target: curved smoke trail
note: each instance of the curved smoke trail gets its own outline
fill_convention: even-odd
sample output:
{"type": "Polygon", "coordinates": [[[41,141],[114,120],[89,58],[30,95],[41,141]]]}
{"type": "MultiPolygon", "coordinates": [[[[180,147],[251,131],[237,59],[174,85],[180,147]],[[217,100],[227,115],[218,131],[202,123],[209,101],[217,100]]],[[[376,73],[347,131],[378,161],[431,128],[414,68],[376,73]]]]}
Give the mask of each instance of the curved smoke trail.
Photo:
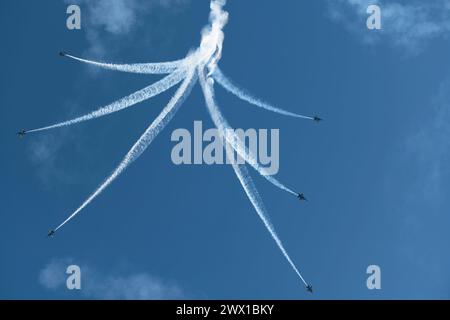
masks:
{"type": "MultiPolygon", "coordinates": [[[[285,258],[304,284],[306,287],[308,285],[288,254],[269,219],[259,194],[245,166],[237,164],[233,159],[230,159],[234,170],[242,186],[255,209],[257,213],[279,248],[285,258]]],[[[221,114],[214,99],[214,91],[212,85],[212,81],[206,80],[202,68],[201,64],[198,69],[198,75],[208,109],[214,122],[220,133],[223,137],[224,129],[229,128],[229,126],[221,114]]],[[[226,132],[230,132],[233,130],[226,130],[225,133],[226,142],[227,144],[232,146],[242,157],[242,145],[236,145],[236,136],[229,137],[226,132]]],[[[255,168],[259,167],[257,163],[254,159],[248,159],[250,164],[255,168]]],[[[294,193],[281,184],[280,184],[288,191],[294,193]]],[[[267,175],[262,175],[266,178],[271,177],[267,175]]],[[[231,155],[227,153],[229,158],[231,155]]],[[[274,181],[278,182],[275,178],[274,181]]]]}
{"type": "Polygon", "coordinates": [[[242,186],[251,202],[257,213],[279,248],[286,259],[290,265],[299,277],[306,287],[309,284],[306,282],[298,269],[291,259],[284,246],[277,234],[267,215],[266,211],[261,198],[249,174],[245,165],[239,165],[233,162],[233,168],[242,186]]]}
{"type": "Polygon", "coordinates": [[[239,98],[251,104],[270,111],[287,116],[294,117],[311,120],[314,120],[314,117],[306,116],[290,112],[276,107],[253,96],[237,86],[227,77],[223,73],[218,67],[216,67],[212,76],[222,87],[239,98]]]}
{"type": "Polygon", "coordinates": [[[209,17],[210,25],[205,27],[202,31],[202,36],[200,46],[200,52],[205,53],[208,58],[204,62],[204,66],[208,71],[208,75],[212,74],[218,63],[222,55],[222,51],[224,38],[224,32],[222,30],[228,21],[228,12],[224,11],[222,7],[226,4],[226,0],[212,0],[210,4],[210,15],[209,17]]]}
{"type": "Polygon", "coordinates": [[[221,136],[226,140],[239,155],[266,179],[277,187],[293,195],[297,196],[297,193],[292,190],[270,175],[265,168],[261,166],[253,155],[237,136],[221,113],[215,101],[212,85],[204,77],[200,69],[199,72],[200,83],[202,87],[207,107],[210,115],[221,136]]]}
{"type": "Polygon", "coordinates": [[[123,64],[117,64],[100,62],[86,59],[82,58],[66,53],[61,53],[66,57],[70,58],[74,60],[92,65],[106,69],[117,71],[132,73],[143,74],[165,74],[172,73],[186,62],[186,59],[182,59],[173,61],[157,63],[145,63],[123,64]]]}
{"type": "Polygon", "coordinates": [[[69,120],[48,126],[27,131],[29,133],[53,129],[58,127],[69,126],[81,122],[90,120],[104,116],[124,109],[146,100],[147,100],[166,91],[180,82],[184,79],[186,75],[184,70],[180,70],[169,75],[159,81],[140,90],[132,94],[115,101],[97,110],[82,116],[69,120]]]}
{"type": "Polygon", "coordinates": [[[108,178],[64,221],[54,230],[57,231],[74,217],[99,195],[134,161],[142,154],[155,138],[164,128],[173,117],[189,94],[197,79],[195,69],[191,70],[175,94],[163,110],[147,129],[141,137],[137,141],[129,151],[118,166],[108,178]]]}

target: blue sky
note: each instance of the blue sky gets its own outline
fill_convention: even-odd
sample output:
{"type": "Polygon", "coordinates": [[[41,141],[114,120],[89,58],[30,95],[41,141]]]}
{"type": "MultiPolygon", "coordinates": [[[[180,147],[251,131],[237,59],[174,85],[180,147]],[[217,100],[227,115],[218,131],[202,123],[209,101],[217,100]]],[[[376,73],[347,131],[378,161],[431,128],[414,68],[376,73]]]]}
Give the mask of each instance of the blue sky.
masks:
{"type": "MultiPolygon", "coordinates": [[[[57,56],[61,49],[91,58],[121,62],[148,62],[178,59],[200,43],[200,30],[208,21],[209,5],[207,0],[117,1],[115,6],[105,6],[106,1],[78,1],[82,11],[82,31],[68,31],[65,26],[67,1],[33,2],[19,0],[0,3],[3,69],[0,78],[1,205],[0,298],[201,298],[310,299],[252,208],[230,166],[177,166],[172,163],[170,133],[177,128],[192,129],[194,120],[202,120],[205,127],[212,127],[198,86],[175,118],[139,160],[107,190],[53,239],[46,238],[46,232],[64,219],[100,184],[167,102],[174,90],[120,113],[78,125],[16,139],[15,132],[64,120],[94,109],[156,81],[159,77],[127,74],[93,69],[57,56]],[[85,289],[70,292],[63,286],[65,265],[80,264],[85,289]]],[[[217,98],[230,123],[237,128],[280,128],[280,180],[306,194],[310,201],[304,204],[277,189],[250,170],[278,232],[292,258],[316,291],[312,299],[450,298],[449,232],[449,134],[450,72],[449,57],[450,8],[445,1],[372,1],[387,10],[381,31],[368,31],[365,26],[364,0],[275,1],[229,1],[225,8],[230,14],[220,68],[237,83],[262,98],[293,112],[321,115],[325,120],[321,125],[276,115],[250,107],[218,87],[217,98]],[[382,267],[382,290],[370,290],[366,286],[366,267],[373,264],[382,267]]]]}

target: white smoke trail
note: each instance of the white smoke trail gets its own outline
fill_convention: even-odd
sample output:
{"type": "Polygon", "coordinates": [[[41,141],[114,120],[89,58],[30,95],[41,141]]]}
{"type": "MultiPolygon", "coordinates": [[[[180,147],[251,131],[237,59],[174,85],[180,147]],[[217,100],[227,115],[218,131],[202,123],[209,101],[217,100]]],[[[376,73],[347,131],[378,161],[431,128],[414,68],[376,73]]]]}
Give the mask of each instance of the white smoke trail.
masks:
{"type": "Polygon", "coordinates": [[[257,213],[279,248],[286,259],[304,284],[305,286],[309,286],[308,285],[292,260],[284,247],[268,217],[264,206],[261,198],[249,174],[245,165],[240,165],[233,162],[233,168],[242,186],[251,202],[257,213]]]}
{"type": "Polygon", "coordinates": [[[69,126],[77,123],[90,120],[110,114],[124,109],[146,100],[147,100],[166,91],[180,82],[185,78],[186,74],[185,70],[179,70],[167,76],[159,81],[132,94],[120,99],[97,110],[82,116],[69,120],[48,126],[27,131],[29,133],[47,130],[65,126],[69,126]]]}
{"type": "Polygon", "coordinates": [[[203,74],[200,66],[198,71],[201,85],[203,90],[206,104],[210,115],[221,136],[227,141],[238,154],[267,180],[277,187],[293,195],[297,196],[297,193],[292,190],[270,175],[265,168],[260,165],[252,153],[246,147],[235,133],[221,113],[214,98],[214,93],[211,82],[209,84],[210,79],[206,80],[203,74]]]}
{"type": "Polygon", "coordinates": [[[218,67],[216,67],[213,74],[213,78],[225,89],[239,98],[251,104],[273,112],[287,116],[294,117],[311,120],[314,120],[314,117],[306,116],[290,112],[276,107],[253,96],[237,86],[227,77],[223,73],[218,67]]]}
{"type": "Polygon", "coordinates": [[[238,154],[265,178],[280,189],[297,196],[297,193],[287,187],[270,175],[264,167],[260,166],[253,154],[249,151],[236,135],[222,115],[214,99],[214,94],[212,86],[209,82],[214,80],[208,77],[208,84],[202,71],[207,70],[209,75],[213,70],[218,70],[217,64],[221,56],[221,51],[224,35],[222,29],[226,24],[228,20],[228,13],[222,9],[226,2],[225,0],[213,0],[211,3],[211,12],[210,17],[211,27],[205,28],[202,33],[202,39],[200,47],[200,51],[204,56],[208,56],[208,53],[214,55],[198,66],[198,71],[208,110],[219,132],[229,143],[238,154]]]}
{"type": "Polygon", "coordinates": [[[182,59],[173,61],[157,63],[146,63],[124,64],[117,64],[100,62],[86,59],[75,56],[67,53],[63,53],[64,56],[75,60],[81,62],[85,63],[106,69],[117,71],[132,73],[143,74],[166,74],[171,73],[186,63],[186,59],[182,59]]]}
{"type": "Polygon", "coordinates": [[[74,217],[90,203],[100,194],[134,161],[142,154],[155,138],[164,128],[168,124],[180,107],[189,94],[197,79],[195,69],[189,71],[187,76],[167,105],[128,152],[122,161],[109,177],[79,206],[74,212],[54,230],[57,231],[74,217]]]}
{"type": "Polygon", "coordinates": [[[210,15],[209,17],[210,25],[206,26],[202,31],[202,37],[200,45],[200,52],[208,57],[204,66],[208,71],[208,75],[211,75],[216,67],[222,55],[222,50],[224,38],[224,33],[222,30],[228,21],[228,12],[224,11],[222,7],[226,4],[226,0],[212,0],[210,4],[210,15]]]}

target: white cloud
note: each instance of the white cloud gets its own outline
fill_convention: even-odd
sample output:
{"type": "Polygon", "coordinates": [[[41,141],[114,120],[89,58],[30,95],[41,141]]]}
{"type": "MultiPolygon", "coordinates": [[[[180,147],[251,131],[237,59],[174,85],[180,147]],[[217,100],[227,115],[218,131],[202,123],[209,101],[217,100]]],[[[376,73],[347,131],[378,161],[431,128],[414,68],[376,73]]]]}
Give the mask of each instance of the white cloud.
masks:
{"type": "Polygon", "coordinates": [[[65,273],[66,267],[71,264],[68,259],[58,260],[54,259],[43,269],[41,271],[39,275],[39,283],[45,287],[45,288],[55,290],[63,286],[65,282],[66,277],[65,273]]]}
{"type": "Polygon", "coordinates": [[[108,277],[96,276],[95,281],[88,281],[84,289],[84,292],[87,296],[98,299],[127,299],[150,300],[173,299],[180,299],[184,296],[181,290],[178,286],[171,284],[167,284],[160,279],[151,275],[143,273],[124,276],[106,276],[108,277]]]}
{"type": "Polygon", "coordinates": [[[35,162],[53,162],[57,149],[59,149],[60,144],[54,136],[42,135],[38,139],[33,141],[30,145],[30,149],[32,157],[35,162]]]}
{"type": "Polygon", "coordinates": [[[162,7],[174,11],[186,4],[190,0],[94,0],[63,0],[68,4],[77,4],[81,6],[82,22],[82,29],[85,33],[89,46],[87,52],[90,56],[101,57],[106,54],[105,43],[109,43],[110,37],[119,38],[130,37],[139,25],[146,19],[146,15],[150,14],[153,10],[162,7]]]}
{"type": "Polygon", "coordinates": [[[137,0],[116,0],[114,1],[101,0],[97,1],[92,1],[86,2],[90,11],[89,16],[92,26],[103,28],[107,32],[114,34],[124,34],[129,32],[134,25],[136,25],[136,18],[138,14],[137,10],[139,6],[137,0]]]}
{"type": "Polygon", "coordinates": [[[392,264],[397,269],[408,268],[410,272],[398,274],[402,288],[396,287],[391,289],[404,296],[406,291],[411,298],[440,298],[448,296],[448,291],[450,260],[446,258],[445,243],[449,242],[450,238],[445,229],[450,220],[448,209],[450,202],[448,195],[450,180],[450,78],[437,88],[433,99],[425,104],[417,117],[404,116],[408,124],[400,127],[399,134],[392,137],[393,143],[392,153],[384,153],[387,158],[384,185],[380,190],[381,208],[389,214],[386,236],[391,242],[390,252],[395,254],[398,264],[392,264]],[[412,273],[415,277],[407,279],[412,273]]]}
{"type": "Polygon", "coordinates": [[[433,102],[433,108],[430,109],[431,118],[422,121],[423,125],[416,133],[412,134],[406,144],[407,152],[406,157],[415,161],[418,169],[416,173],[417,181],[417,194],[421,195],[430,203],[440,205],[441,201],[445,200],[447,191],[443,184],[449,181],[450,175],[450,97],[449,89],[450,87],[450,81],[444,81],[439,88],[438,93],[433,102]]]}
{"type": "Polygon", "coordinates": [[[416,272],[416,277],[406,285],[414,289],[410,291],[414,298],[440,298],[448,296],[448,289],[450,260],[446,258],[444,244],[450,240],[445,228],[449,221],[448,208],[450,204],[448,194],[450,174],[450,79],[441,84],[434,99],[426,109],[425,115],[418,120],[414,129],[398,142],[396,150],[398,150],[392,159],[396,164],[388,172],[387,196],[392,198],[395,203],[391,208],[394,221],[398,221],[395,231],[397,239],[393,246],[400,261],[412,271],[416,272]]]}
{"type": "Polygon", "coordinates": [[[39,179],[44,185],[47,188],[53,189],[56,185],[71,183],[71,177],[69,173],[64,170],[61,166],[60,160],[57,156],[63,145],[63,141],[68,137],[64,134],[55,135],[43,134],[37,136],[28,143],[27,147],[29,156],[33,164],[37,168],[36,173],[39,179]]]}
{"type": "Polygon", "coordinates": [[[450,2],[446,0],[423,1],[415,0],[406,1],[364,0],[328,0],[330,16],[333,20],[343,23],[347,28],[360,35],[362,40],[367,43],[376,43],[386,40],[393,45],[417,52],[427,41],[441,37],[447,37],[450,33],[450,2]],[[367,30],[365,22],[368,16],[366,9],[371,4],[375,4],[380,6],[382,14],[382,30],[377,31],[367,30]]]}
{"type": "MultiPolygon", "coordinates": [[[[63,185],[72,185],[80,181],[80,172],[68,169],[67,164],[67,160],[61,155],[68,150],[73,154],[81,153],[83,142],[79,138],[77,131],[71,130],[58,130],[58,132],[39,133],[31,139],[26,139],[27,154],[35,168],[35,173],[45,188],[53,190],[58,190],[63,185]]],[[[61,110],[70,117],[79,115],[78,104],[71,102],[66,102],[61,105],[61,110]]]]}
{"type": "MultiPolygon", "coordinates": [[[[90,266],[85,264],[80,264],[81,274],[81,287],[80,294],[86,298],[101,299],[117,299],[150,300],[173,299],[182,299],[186,296],[181,289],[175,284],[165,281],[158,277],[147,273],[117,274],[108,274],[90,266]]],[[[72,259],[54,259],[46,266],[41,271],[39,275],[39,282],[47,289],[55,291],[62,290],[66,290],[65,283],[68,275],[65,272],[67,267],[71,264],[75,264],[72,259]]]]}

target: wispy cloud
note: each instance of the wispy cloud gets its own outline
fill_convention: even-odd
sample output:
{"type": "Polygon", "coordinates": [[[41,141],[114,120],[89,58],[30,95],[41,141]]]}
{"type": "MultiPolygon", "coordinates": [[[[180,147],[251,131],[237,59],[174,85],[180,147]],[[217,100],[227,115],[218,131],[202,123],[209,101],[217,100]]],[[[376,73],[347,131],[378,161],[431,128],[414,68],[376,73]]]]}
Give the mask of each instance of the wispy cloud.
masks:
{"type": "MultiPolygon", "coordinates": [[[[81,287],[80,294],[86,298],[101,299],[128,299],[149,300],[172,299],[180,299],[185,298],[185,295],[178,285],[165,281],[158,277],[147,273],[111,274],[93,267],[88,264],[81,264],[81,287]]],[[[65,272],[67,267],[75,262],[73,259],[54,259],[43,268],[39,275],[39,283],[47,289],[54,291],[67,290],[65,286],[66,280],[68,276],[65,272]]]]}
{"type": "Polygon", "coordinates": [[[94,1],[90,0],[63,0],[68,4],[79,4],[82,10],[82,29],[85,33],[89,46],[86,53],[93,57],[103,57],[107,50],[113,49],[107,45],[113,37],[117,41],[132,37],[138,27],[144,25],[143,21],[146,21],[148,15],[152,13],[155,9],[164,8],[167,10],[177,11],[191,0],[98,0],[94,1]]]}
{"type": "Polygon", "coordinates": [[[391,208],[394,221],[399,222],[396,226],[397,243],[393,246],[397,251],[396,255],[400,258],[403,264],[417,274],[412,282],[409,278],[407,284],[412,289],[410,293],[416,298],[448,298],[448,284],[449,279],[448,270],[450,263],[442,243],[448,243],[449,237],[446,227],[449,223],[448,207],[450,203],[448,192],[450,185],[450,79],[442,83],[426,112],[430,116],[424,116],[417,121],[416,127],[403,138],[398,141],[396,152],[392,159],[395,164],[388,173],[387,193],[386,197],[391,198],[394,204],[391,208]]]}
{"type": "Polygon", "coordinates": [[[50,262],[40,271],[39,278],[39,283],[43,286],[48,289],[55,290],[62,287],[65,283],[67,274],[66,276],[65,271],[67,266],[71,264],[70,259],[61,259],[57,260],[55,259],[50,262]]]}
{"type": "Polygon", "coordinates": [[[359,35],[362,41],[371,44],[387,41],[394,46],[408,49],[416,52],[422,48],[428,41],[441,37],[447,37],[450,33],[450,2],[446,0],[438,0],[428,1],[416,0],[404,1],[366,0],[328,0],[330,17],[334,20],[343,24],[346,28],[359,35]],[[382,30],[372,31],[367,29],[365,22],[368,16],[366,12],[367,8],[370,4],[375,4],[380,6],[382,13],[382,30]]]}
{"type": "Polygon", "coordinates": [[[97,275],[96,281],[88,281],[84,290],[86,295],[98,299],[127,299],[150,300],[173,299],[180,299],[184,297],[184,295],[179,287],[175,285],[166,283],[154,276],[144,273],[122,276],[112,276],[102,277],[97,275]]]}
{"type": "MultiPolygon", "coordinates": [[[[35,171],[39,179],[46,188],[51,189],[59,188],[62,185],[72,185],[79,182],[79,172],[73,172],[67,169],[67,162],[61,155],[61,151],[65,151],[69,147],[71,152],[81,153],[82,142],[77,137],[76,133],[72,131],[63,130],[55,134],[44,133],[40,135],[36,135],[33,139],[27,139],[27,155],[30,159],[36,170],[35,171]],[[66,144],[70,141],[71,145],[66,144]]],[[[60,106],[68,115],[77,115],[78,111],[79,105],[73,102],[66,102],[60,106]]]]}
{"type": "Polygon", "coordinates": [[[44,134],[35,138],[27,145],[28,153],[27,153],[36,169],[36,174],[45,187],[51,189],[56,185],[65,184],[70,183],[72,179],[69,173],[64,170],[61,166],[61,162],[57,155],[62,147],[64,139],[67,138],[65,134],[55,135],[44,134]]]}
{"type": "Polygon", "coordinates": [[[432,203],[439,203],[444,200],[447,191],[443,183],[449,181],[450,175],[450,93],[450,79],[442,83],[434,100],[430,109],[431,118],[423,121],[423,126],[416,132],[411,135],[406,144],[406,157],[414,160],[417,166],[417,183],[421,191],[420,194],[430,199],[432,203]]]}

